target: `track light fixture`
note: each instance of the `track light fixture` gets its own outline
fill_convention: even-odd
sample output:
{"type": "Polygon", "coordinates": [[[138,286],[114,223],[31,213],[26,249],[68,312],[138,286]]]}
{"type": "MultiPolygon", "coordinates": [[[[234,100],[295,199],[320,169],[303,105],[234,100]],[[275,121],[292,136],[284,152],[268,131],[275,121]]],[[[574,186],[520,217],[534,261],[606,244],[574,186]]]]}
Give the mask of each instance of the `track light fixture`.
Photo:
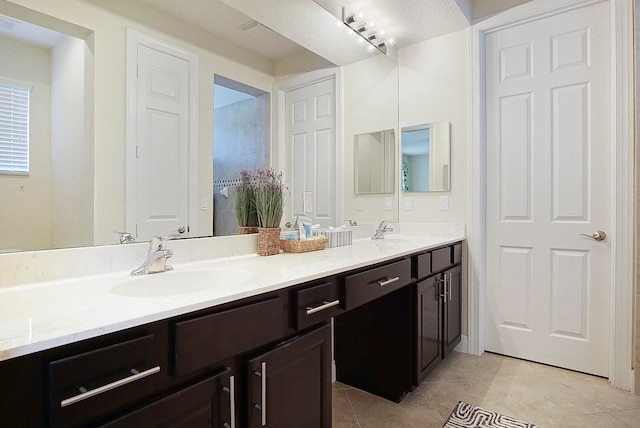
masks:
{"type": "Polygon", "coordinates": [[[344,7],[342,7],[342,21],[347,27],[358,35],[369,44],[368,50],[373,53],[376,49],[385,54],[387,54],[388,46],[391,46],[395,44],[395,39],[391,36],[387,35],[383,30],[374,30],[375,26],[371,23],[366,22],[362,13],[356,14],[351,12],[344,7]]]}

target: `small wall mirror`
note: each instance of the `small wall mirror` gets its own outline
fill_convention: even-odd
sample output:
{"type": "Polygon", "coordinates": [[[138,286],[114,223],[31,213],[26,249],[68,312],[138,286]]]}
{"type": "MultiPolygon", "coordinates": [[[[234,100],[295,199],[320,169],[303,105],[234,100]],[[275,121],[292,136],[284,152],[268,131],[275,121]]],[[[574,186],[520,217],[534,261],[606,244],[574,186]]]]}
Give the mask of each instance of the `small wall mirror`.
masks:
{"type": "Polygon", "coordinates": [[[359,134],[355,135],[354,148],[355,146],[355,194],[394,194],[395,160],[395,133],[393,129],[388,129],[382,131],[359,134]]]}
{"type": "Polygon", "coordinates": [[[450,191],[450,125],[449,121],[436,122],[401,128],[401,151],[402,155],[401,170],[401,192],[410,192],[450,191]]]}

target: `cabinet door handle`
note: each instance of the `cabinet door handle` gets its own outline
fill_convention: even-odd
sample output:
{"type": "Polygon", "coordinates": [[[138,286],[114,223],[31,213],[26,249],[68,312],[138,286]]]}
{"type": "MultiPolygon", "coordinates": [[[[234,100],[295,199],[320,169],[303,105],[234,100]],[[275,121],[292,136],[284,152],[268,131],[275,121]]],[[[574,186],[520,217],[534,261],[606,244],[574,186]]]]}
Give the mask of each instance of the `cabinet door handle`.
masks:
{"type": "Polygon", "coordinates": [[[261,426],[266,426],[266,367],[266,362],[261,362],[261,372],[254,372],[256,375],[261,377],[261,403],[253,405],[255,408],[261,410],[261,426]]]}
{"type": "Polygon", "coordinates": [[[442,278],[438,279],[438,283],[443,285],[440,286],[442,287],[438,287],[438,290],[442,289],[442,292],[439,292],[439,296],[443,298],[446,303],[447,295],[447,286],[446,275],[443,275],[442,278]]]}
{"type": "Polygon", "coordinates": [[[316,307],[307,307],[306,310],[306,314],[309,315],[319,312],[338,305],[340,304],[340,300],[339,299],[331,302],[323,301],[323,305],[316,307]]]}
{"type": "Polygon", "coordinates": [[[448,288],[449,301],[452,301],[452,273],[449,273],[448,285],[449,289],[448,288]]]}
{"type": "Polygon", "coordinates": [[[382,287],[392,283],[396,282],[400,280],[400,277],[394,277],[392,278],[388,278],[385,280],[380,280],[376,282],[382,287]]]}
{"type": "Polygon", "coordinates": [[[226,424],[223,425],[227,428],[236,428],[235,421],[235,376],[230,376],[229,383],[229,388],[222,388],[227,392],[229,392],[230,396],[230,425],[226,424]]]}
{"type": "Polygon", "coordinates": [[[262,362],[261,367],[261,390],[262,394],[261,399],[261,408],[262,426],[266,426],[267,422],[266,407],[266,362],[262,362]]]}
{"type": "Polygon", "coordinates": [[[82,393],[61,401],[61,407],[65,407],[114,389],[136,381],[156,373],[160,372],[160,366],[157,366],[139,373],[136,369],[131,369],[132,375],[127,377],[110,383],[91,390],[85,390],[81,388],[82,393]]]}

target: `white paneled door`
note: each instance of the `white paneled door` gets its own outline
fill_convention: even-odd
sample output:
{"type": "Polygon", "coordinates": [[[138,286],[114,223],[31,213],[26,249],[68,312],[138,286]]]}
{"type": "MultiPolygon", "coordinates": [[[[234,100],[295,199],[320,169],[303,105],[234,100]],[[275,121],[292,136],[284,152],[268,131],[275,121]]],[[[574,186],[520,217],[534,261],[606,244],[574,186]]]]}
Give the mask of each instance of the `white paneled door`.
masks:
{"type": "Polygon", "coordinates": [[[285,101],[285,134],[286,142],[285,153],[286,175],[291,178],[291,216],[303,215],[312,219],[313,223],[324,227],[336,225],[336,199],[337,189],[336,148],[335,77],[331,77],[287,91],[285,101]]]}
{"type": "Polygon", "coordinates": [[[597,240],[590,236],[597,231],[611,232],[612,176],[610,42],[609,5],[604,2],[491,32],[486,39],[486,159],[487,163],[486,240],[486,350],[602,376],[609,376],[610,294],[611,287],[610,238],[597,240]]]}
{"type": "Polygon", "coordinates": [[[188,234],[188,218],[189,106],[189,65],[188,61],[140,44],[137,48],[137,112],[136,183],[136,227],[138,240],[148,240],[155,235],[164,236],[174,234],[181,230],[188,234]]]}

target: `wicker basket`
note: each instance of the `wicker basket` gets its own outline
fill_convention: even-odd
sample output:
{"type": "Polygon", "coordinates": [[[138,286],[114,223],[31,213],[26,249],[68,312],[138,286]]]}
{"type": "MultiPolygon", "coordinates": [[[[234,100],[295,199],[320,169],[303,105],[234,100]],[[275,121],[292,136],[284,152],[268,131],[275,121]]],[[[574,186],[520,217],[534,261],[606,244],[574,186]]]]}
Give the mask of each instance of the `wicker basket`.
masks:
{"type": "Polygon", "coordinates": [[[251,234],[258,233],[258,227],[246,226],[241,226],[239,227],[238,228],[238,234],[251,234]]]}
{"type": "Polygon", "coordinates": [[[280,246],[279,244],[281,229],[279,228],[258,228],[257,254],[261,256],[267,256],[279,254],[280,250],[280,246]]]}
{"type": "Polygon", "coordinates": [[[325,236],[315,236],[304,240],[280,240],[280,246],[284,252],[299,253],[321,250],[325,249],[329,239],[325,236]]]}

